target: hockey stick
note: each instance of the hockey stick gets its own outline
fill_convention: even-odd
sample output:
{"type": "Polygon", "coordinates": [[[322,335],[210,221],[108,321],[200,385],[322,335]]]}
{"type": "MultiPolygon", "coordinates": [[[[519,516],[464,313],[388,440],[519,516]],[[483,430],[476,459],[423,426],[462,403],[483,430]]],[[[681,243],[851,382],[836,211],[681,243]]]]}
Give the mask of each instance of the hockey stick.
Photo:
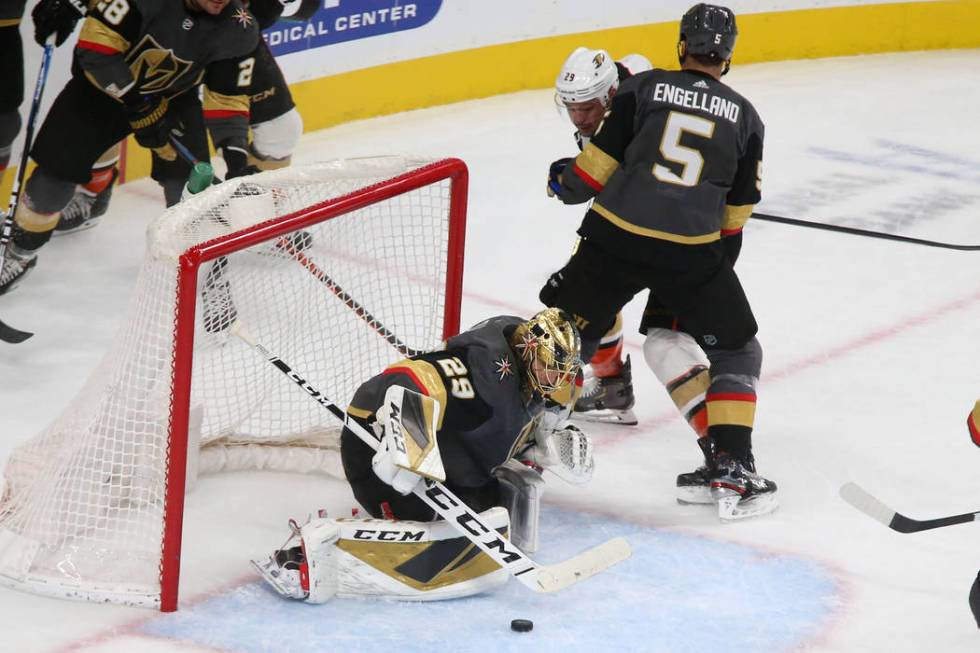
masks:
{"type": "MultiPolygon", "coordinates": [[[[54,36],[52,35],[45,44],[41,64],[36,83],[28,120],[24,143],[11,192],[7,213],[0,229],[0,270],[4,268],[8,244],[12,236],[21,185],[25,176],[37,118],[54,48],[54,36]]],[[[22,342],[31,337],[33,333],[19,330],[9,326],[0,319],[0,340],[14,344],[22,342]]]]}
{"type": "Polygon", "coordinates": [[[398,338],[396,334],[390,330],[367,310],[363,305],[358,302],[290,241],[283,236],[277,244],[285,248],[290,255],[315,278],[322,283],[363,321],[404,356],[409,357],[421,354],[423,350],[412,348],[398,338]]]}
{"type": "Polygon", "coordinates": [[[897,241],[940,248],[964,251],[980,251],[980,245],[962,245],[922,239],[899,235],[844,226],[759,213],[753,213],[751,217],[759,220],[838,232],[856,235],[897,241]]]}
{"type": "Polygon", "coordinates": [[[855,483],[850,482],[843,485],[839,491],[840,496],[848,503],[862,512],[892,529],[901,533],[912,533],[980,520],[980,511],[945,517],[923,520],[913,519],[899,513],[889,507],[855,483]]]}
{"type": "MultiPolygon", "coordinates": [[[[624,538],[618,537],[583,552],[565,561],[552,565],[540,565],[484,522],[482,518],[441,483],[425,478],[415,491],[416,495],[446,521],[524,585],[537,592],[553,592],[564,589],[590,577],[630,557],[632,548],[624,538]]],[[[275,367],[330,413],[360,439],[374,450],[378,449],[379,441],[355,421],[347,418],[344,411],[298,374],[286,363],[255,340],[245,329],[241,322],[235,321],[230,331],[261,354],[275,367]]]]}

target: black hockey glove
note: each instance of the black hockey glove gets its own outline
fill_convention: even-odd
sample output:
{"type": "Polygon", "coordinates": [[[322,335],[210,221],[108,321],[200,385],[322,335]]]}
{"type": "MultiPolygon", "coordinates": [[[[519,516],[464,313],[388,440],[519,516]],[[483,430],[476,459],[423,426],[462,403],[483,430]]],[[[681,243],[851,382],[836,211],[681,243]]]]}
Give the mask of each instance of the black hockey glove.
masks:
{"type": "Polygon", "coordinates": [[[169,142],[173,130],[178,126],[169,115],[169,102],[166,97],[160,98],[155,97],[141,100],[132,104],[127,105],[127,117],[136,140],[141,146],[152,150],[165,160],[170,161],[176,159],[176,153],[169,142]]]}
{"type": "Polygon", "coordinates": [[[33,10],[32,15],[35,26],[35,41],[43,47],[52,34],[56,35],[55,46],[61,46],[74,30],[77,21],[85,15],[85,7],[80,0],[40,0],[33,10]]]}
{"type": "Polygon", "coordinates": [[[561,176],[567,166],[573,160],[570,156],[555,161],[550,165],[548,182],[547,187],[547,192],[549,197],[561,197],[561,176]]]}
{"type": "Polygon", "coordinates": [[[234,178],[258,173],[260,171],[256,166],[248,164],[247,155],[245,151],[236,147],[225,146],[222,150],[223,157],[227,166],[226,179],[234,178]]]}
{"type": "Polygon", "coordinates": [[[546,306],[552,307],[555,306],[564,278],[564,267],[551,275],[539,292],[539,300],[546,306]]]}

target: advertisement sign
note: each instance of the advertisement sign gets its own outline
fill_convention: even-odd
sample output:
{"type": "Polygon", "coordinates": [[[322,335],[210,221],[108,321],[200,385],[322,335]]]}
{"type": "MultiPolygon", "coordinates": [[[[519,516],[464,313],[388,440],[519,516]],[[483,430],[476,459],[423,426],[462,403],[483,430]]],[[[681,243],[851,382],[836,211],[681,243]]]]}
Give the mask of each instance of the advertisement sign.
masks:
{"type": "Polygon", "coordinates": [[[443,0],[323,0],[322,5],[307,23],[292,22],[287,19],[281,20],[264,32],[263,36],[275,56],[323,47],[323,46],[418,28],[430,22],[440,10],[443,0]]]}

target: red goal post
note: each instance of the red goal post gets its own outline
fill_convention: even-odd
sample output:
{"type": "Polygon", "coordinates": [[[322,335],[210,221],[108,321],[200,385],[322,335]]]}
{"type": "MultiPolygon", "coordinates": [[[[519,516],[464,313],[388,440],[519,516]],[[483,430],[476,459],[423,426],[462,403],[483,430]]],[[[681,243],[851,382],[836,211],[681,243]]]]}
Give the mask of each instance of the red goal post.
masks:
{"type": "Polygon", "coordinates": [[[177,609],[185,489],[190,489],[199,472],[260,468],[339,474],[337,428],[331,415],[268,371],[268,363],[228,333],[236,320],[301,363],[336,402],[345,404],[362,381],[402,357],[435,347],[459,329],[468,175],[465,164],[457,159],[427,161],[379,156],[296,167],[225,182],[170,208],[148,229],[148,250],[126,321],[104,361],[66,411],[46,429],[14,450],[4,471],[4,493],[0,505],[0,584],[58,597],[149,606],[168,612],[177,609]]]}

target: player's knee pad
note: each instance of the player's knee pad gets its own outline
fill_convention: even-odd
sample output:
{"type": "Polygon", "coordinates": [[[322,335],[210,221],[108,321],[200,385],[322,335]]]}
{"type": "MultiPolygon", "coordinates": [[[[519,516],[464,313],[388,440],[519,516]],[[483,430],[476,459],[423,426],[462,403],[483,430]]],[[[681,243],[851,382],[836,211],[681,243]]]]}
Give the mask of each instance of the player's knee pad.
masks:
{"type": "Polygon", "coordinates": [[[684,332],[658,328],[649,328],[643,348],[644,357],[649,367],[661,383],[668,386],[687,374],[694,368],[705,368],[708,364],[708,359],[693,337],[684,332]]]}
{"type": "Polygon", "coordinates": [[[514,544],[527,553],[534,553],[539,547],[539,530],[540,502],[543,495],[545,483],[540,472],[514,459],[510,459],[493,471],[500,484],[501,499],[510,516],[510,539],[514,544]]]}
{"type": "Polygon", "coordinates": [[[287,165],[303,131],[303,121],[295,107],[280,116],[251,126],[252,134],[252,140],[250,151],[253,159],[250,163],[257,166],[261,169],[271,169],[287,165]]]}
{"type": "MultiPolygon", "coordinates": [[[[472,544],[446,522],[395,521],[380,519],[337,519],[321,518],[310,521],[300,529],[294,528],[294,535],[283,549],[275,552],[266,563],[253,562],[265,580],[282,595],[312,603],[323,603],[334,597],[345,598],[368,596],[400,600],[423,601],[456,598],[483,592],[506,582],[510,574],[482,552],[460,561],[461,556],[472,544]],[[302,551],[295,552],[297,537],[302,551]]],[[[488,526],[504,532],[510,530],[507,509],[496,507],[481,513],[488,526]]]]}
{"type": "Polygon", "coordinates": [[[716,378],[725,375],[751,377],[756,379],[760,376],[763,354],[761,344],[756,337],[753,337],[738,349],[709,349],[705,352],[711,364],[712,376],[716,378]]]}

